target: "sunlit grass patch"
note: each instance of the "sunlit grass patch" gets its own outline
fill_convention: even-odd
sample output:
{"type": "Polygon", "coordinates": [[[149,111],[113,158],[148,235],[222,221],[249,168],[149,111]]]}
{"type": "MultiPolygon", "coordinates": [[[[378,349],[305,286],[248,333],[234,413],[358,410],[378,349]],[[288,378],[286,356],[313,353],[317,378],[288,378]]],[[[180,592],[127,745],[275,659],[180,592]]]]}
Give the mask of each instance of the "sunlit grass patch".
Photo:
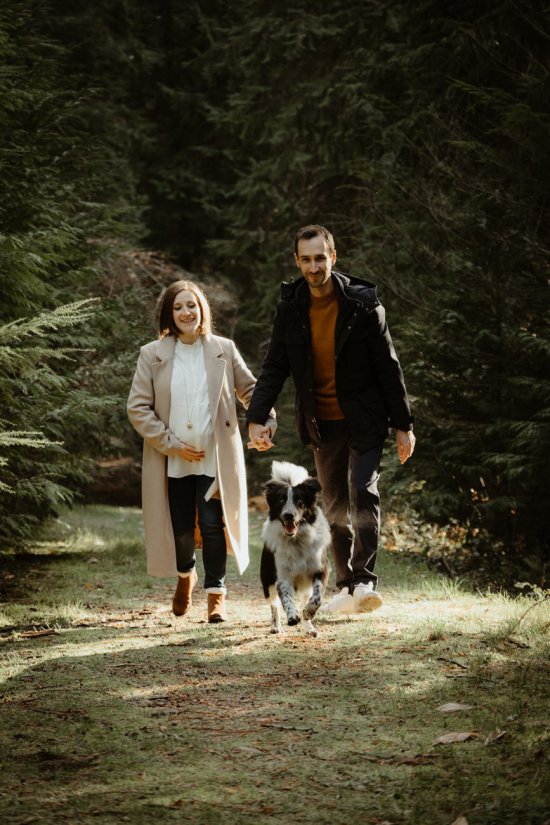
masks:
{"type": "MultiPolygon", "coordinates": [[[[251,565],[241,579],[230,562],[227,624],[212,626],[206,622],[206,597],[199,583],[189,615],[176,621],[170,611],[174,582],[146,577],[142,538],[132,511],[127,524],[117,507],[92,509],[90,533],[105,539],[105,548],[98,554],[82,539],[82,552],[29,559],[11,572],[16,602],[2,606],[2,619],[20,627],[1,641],[3,745],[13,757],[1,780],[0,811],[54,825],[61,809],[68,820],[143,823],[158,820],[286,825],[295,820],[323,825],[364,821],[369,825],[419,825],[454,822],[462,812],[473,825],[537,823],[548,802],[542,766],[548,743],[547,604],[528,611],[532,598],[479,593],[428,570],[421,562],[381,552],[379,569],[383,608],[365,616],[318,617],[316,640],[294,627],[281,637],[269,634],[270,610],[259,585],[260,519],[252,520],[251,565]],[[24,636],[23,625],[53,627],[51,636],[24,636]],[[468,733],[465,741],[436,745],[438,738],[454,732],[468,733]],[[452,702],[464,708],[447,714],[438,708],[452,702]],[[312,808],[307,800],[321,795],[324,804],[312,808]],[[20,790],[31,781],[32,796],[20,790]]],[[[86,510],[73,514],[75,532],[87,533],[86,510]]]]}
{"type": "Polygon", "coordinates": [[[37,540],[27,546],[27,551],[34,555],[61,555],[67,553],[83,553],[91,551],[100,552],[108,547],[108,541],[91,530],[78,529],[70,534],[70,538],[64,540],[60,539],[51,539],[37,540]]]}
{"type": "Polygon", "coordinates": [[[125,543],[123,542],[135,543],[137,538],[143,535],[141,511],[137,508],[110,507],[106,505],[90,505],[84,508],[64,509],[58,518],[51,521],[42,529],[39,540],[30,545],[30,550],[38,553],[47,551],[54,552],[57,547],[60,552],[85,553],[92,551],[101,552],[112,547],[113,542],[125,543]]]}
{"type": "Polygon", "coordinates": [[[14,634],[23,633],[28,633],[35,629],[45,628],[56,629],[67,627],[84,618],[89,619],[91,614],[80,601],[56,602],[52,604],[42,604],[40,609],[17,604],[11,605],[5,604],[0,612],[0,631],[5,633],[12,629],[14,634]]]}

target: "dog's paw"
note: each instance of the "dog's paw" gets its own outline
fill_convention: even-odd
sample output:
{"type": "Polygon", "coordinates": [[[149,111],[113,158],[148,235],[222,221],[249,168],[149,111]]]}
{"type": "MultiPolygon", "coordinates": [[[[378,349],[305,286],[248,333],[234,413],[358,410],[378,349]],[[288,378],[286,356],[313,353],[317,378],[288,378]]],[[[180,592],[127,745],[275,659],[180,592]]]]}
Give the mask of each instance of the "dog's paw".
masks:
{"type": "Polygon", "coordinates": [[[272,625],[270,628],[270,633],[273,634],[284,634],[285,632],[284,628],[280,624],[278,625],[272,625]]]}
{"type": "Polygon", "coordinates": [[[313,625],[311,621],[310,622],[309,620],[305,622],[305,630],[308,635],[314,638],[318,636],[318,632],[313,625]]]}
{"type": "Polygon", "coordinates": [[[297,613],[296,615],[292,615],[288,617],[288,625],[293,626],[294,626],[300,623],[301,619],[299,615],[297,613]]]}
{"type": "Polygon", "coordinates": [[[319,608],[319,604],[315,603],[315,604],[308,603],[304,608],[303,612],[303,616],[305,620],[309,621],[314,617],[317,612],[319,608]]]}

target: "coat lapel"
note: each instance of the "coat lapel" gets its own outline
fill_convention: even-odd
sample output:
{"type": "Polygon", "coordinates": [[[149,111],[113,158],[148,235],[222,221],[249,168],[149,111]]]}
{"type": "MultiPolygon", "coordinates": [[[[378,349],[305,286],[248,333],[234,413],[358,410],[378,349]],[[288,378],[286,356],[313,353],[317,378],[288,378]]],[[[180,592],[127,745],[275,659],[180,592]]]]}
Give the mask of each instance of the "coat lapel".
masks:
{"type": "Polygon", "coordinates": [[[158,342],[156,353],[158,361],[153,363],[153,381],[155,389],[155,409],[157,414],[167,427],[170,413],[170,405],[171,383],[174,353],[176,341],[175,337],[171,336],[167,336],[158,342]]]}
{"type": "Polygon", "coordinates": [[[216,420],[218,407],[226,366],[226,359],[222,348],[216,337],[208,334],[203,338],[203,347],[208,386],[208,392],[211,411],[211,417],[213,424],[216,420]]]}
{"type": "Polygon", "coordinates": [[[169,335],[159,340],[156,352],[160,361],[164,361],[173,358],[175,349],[176,339],[173,335],[169,335]]]}

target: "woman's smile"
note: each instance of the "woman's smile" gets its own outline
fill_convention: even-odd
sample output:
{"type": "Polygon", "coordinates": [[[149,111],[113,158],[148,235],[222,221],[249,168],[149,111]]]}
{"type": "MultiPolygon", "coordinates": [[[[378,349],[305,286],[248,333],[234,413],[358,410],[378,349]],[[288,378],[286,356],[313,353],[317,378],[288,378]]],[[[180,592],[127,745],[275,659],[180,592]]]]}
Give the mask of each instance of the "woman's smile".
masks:
{"type": "Polygon", "coordinates": [[[174,322],[180,333],[180,339],[185,343],[193,343],[199,336],[201,329],[201,319],[200,308],[194,295],[190,290],[183,290],[177,294],[174,301],[173,308],[173,316],[174,322]]]}

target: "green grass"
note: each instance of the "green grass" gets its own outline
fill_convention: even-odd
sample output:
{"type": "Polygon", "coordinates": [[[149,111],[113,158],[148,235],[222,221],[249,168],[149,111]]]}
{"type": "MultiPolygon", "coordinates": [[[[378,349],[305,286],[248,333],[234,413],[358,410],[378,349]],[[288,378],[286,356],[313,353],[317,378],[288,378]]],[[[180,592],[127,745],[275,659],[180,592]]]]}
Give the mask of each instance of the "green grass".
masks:
{"type": "Polygon", "coordinates": [[[285,823],[450,825],[462,814],[470,825],[550,823],[548,756],[549,606],[521,595],[480,594],[428,571],[421,562],[382,552],[379,571],[385,607],[371,616],[317,620],[317,640],[291,627],[282,638],[268,635],[269,613],[259,587],[259,516],[252,515],[252,565],[241,579],[229,567],[229,622],[225,625],[207,625],[205,596],[198,587],[189,617],[175,621],[169,611],[174,582],[147,578],[138,510],[90,506],[66,514],[37,545],[35,553],[3,559],[2,587],[5,599],[0,606],[2,697],[0,740],[5,763],[0,782],[0,819],[14,824],[47,823],[285,823]],[[435,745],[437,738],[452,731],[472,734],[466,741],[435,745]],[[472,706],[447,714],[437,709],[449,701],[472,706]]]}

